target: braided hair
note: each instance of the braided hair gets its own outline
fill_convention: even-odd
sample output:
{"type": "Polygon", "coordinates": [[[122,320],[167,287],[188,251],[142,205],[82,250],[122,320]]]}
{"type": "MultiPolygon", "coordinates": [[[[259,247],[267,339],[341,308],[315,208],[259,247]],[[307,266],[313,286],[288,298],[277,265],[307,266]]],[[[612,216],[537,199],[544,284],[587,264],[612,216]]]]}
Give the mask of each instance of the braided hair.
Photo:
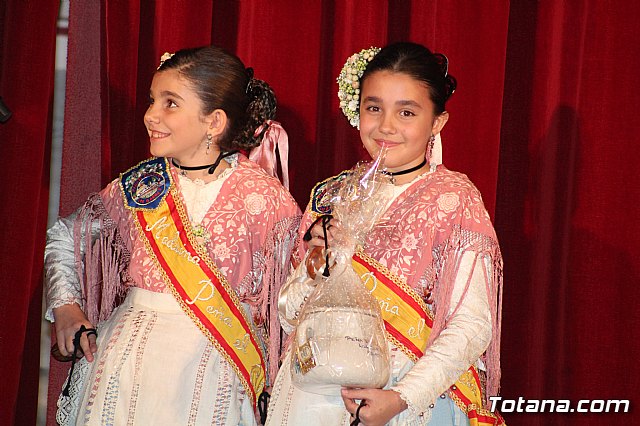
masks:
{"type": "Polygon", "coordinates": [[[218,47],[212,46],[200,47],[180,50],[162,62],[158,68],[158,72],[174,69],[190,83],[203,104],[203,114],[207,115],[220,108],[227,114],[227,127],[217,142],[221,151],[229,151],[241,149],[248,150],[260,144],[262,134],[256,134],[256,130],[266,121],[274,118],[276,111],[276,100],[274,92],[266,82],[254,78],[252,68],[246,68],[238,57],[218,47]]]}

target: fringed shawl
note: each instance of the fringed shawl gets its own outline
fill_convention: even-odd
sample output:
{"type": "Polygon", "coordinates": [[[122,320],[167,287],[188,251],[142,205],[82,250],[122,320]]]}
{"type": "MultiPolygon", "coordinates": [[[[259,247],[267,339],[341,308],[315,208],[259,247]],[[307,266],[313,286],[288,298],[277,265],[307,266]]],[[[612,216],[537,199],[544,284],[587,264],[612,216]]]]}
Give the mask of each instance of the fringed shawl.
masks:
{"type": "MultiPolygon", "coordinates": [[[[367,237],[364,248],[365,252],[402,278],[430,304],[435,314],[435,319],[428,346],[440,335],[466,295],[474,271],[469,273],[462,296],[456,306],[451,306],[453,289],[463,255],[471,252],[476,259],[481,259],[487,284],[487,293],[492,319],[492,339],[482,359],[487,369],[487,395],[496,395],[499,389],[500,373],[500,343],[502,272],[502,258],[494,229],[479,192],[465,175],[448,170],[440,164],[434,172],[420,176],[401,194],[395,199],[367,237]]],[[[316,216],[308,207],[300,227],[303,234],[316,216]]],[[[306,248],[306,244],[299,244],[299,254],[301,258],[306,248]]]]}
{"type": "MultiPolygon", "coordinates": [[[[99,194],[92,194],[79,210],[74,223],[73,234],[76,271],[79,278],[85,314],[91,323],[96,324],[107,319],[113,310],[122,300],[126,294],[127,270],[130,259],[130,247],[121,236],[129,234],[123,229],[122,224],[114,221],[109,215],[103,199],[110,191],[111,185],[99,194]],[[92,228],[98,232],[97,236],[92,232],[92,228]],[[84,247],[84,257],[81,252],[81,247],[84,247]]],[[[109,197],[106,204],[110,204],[109,197]]]]}
{"type": "MultiPolygon", "coordinates": [[[[296,244],[301,212],[291,196],[282,186],[277,179],[267,175],[259,166],[240,155],[237,168],[225,181],[216,199],[201,223],[210,234],[209,254],[216,265],[239,295],[241,302],[248,304],[256,327],[269,329],[267,333],[257,332],[265,341],[269,375],[272,380],[277,372],[281,346],[279,321],[276,308],[279,289],[290,271],[291,253],[296,244]]],[[[162,280],[156,270],[130,270],[132,256],[146,256],[134,225],[131,213],[125,209],[118,181],[115,180],[99,193],[90,197],[81,210],[74,227],[76,246],[76,264],[88,318],[93,322],[106,319],[121,300],[130,285],[146,288],[143,279],[162,280]],[[99,237],[92,243],[90,228],[97,221],[100,227],[99,237]],[[83,263],[79,235],[84,237],[85,254],[83,263]]],[[[142,268],[153,268],[150,262],[145,262],[142,268]]],[[[178,180],[175,171],[171,169],[176,185],[178,180]]],[[[164,286],[158,281],[156,288],[164,286]]]]}

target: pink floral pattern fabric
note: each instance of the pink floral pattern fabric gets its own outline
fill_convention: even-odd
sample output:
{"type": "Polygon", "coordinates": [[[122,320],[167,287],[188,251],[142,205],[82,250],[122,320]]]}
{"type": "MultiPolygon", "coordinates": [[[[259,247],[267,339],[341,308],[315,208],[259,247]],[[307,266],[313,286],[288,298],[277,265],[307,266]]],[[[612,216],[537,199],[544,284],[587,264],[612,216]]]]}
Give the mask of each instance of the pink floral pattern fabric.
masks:
{"type": "MultiPolygon", "coordinates": [[[[396,198],[370,232],[365,242],[365,250],[368,254],[402,278],[414,289],[424,285],[424,278],[431,282],[435,281],[435,264],[439,260],[434,258],[434,252],[448,241],[456,229],[468,230],[496,241],[496,237],[490,218],[484,206],[480,193],[466,175],[446,169],[443,165],[439,165],[435,172],[421,175],[401,194],[396,198]]],[[[301,232],[306,231],[316,215],[307,209],[302,223],[301,232]]],[[[305,244],[300,244],[301,253],[305,251],[305,244]]]]}
{"type": "MultiPolygon", "coordinates": [[[[419,280],[434,262],[434,249],[446,243],[455,229],[469,230],[496,239],[490,218],[483,204],[480,193],[465,175],[447,170],[441,165],[434,173],[423,175],[395,200],[375,226],[366,241],[365,251],[407,282],[413,289],[423,284],[419,280]]],[[[433,282],[433,275],[429,281],[433,282]]]]}
{"type": "MultiPolygon", "coordinates": [[[[254,269],[261,267],[253,262],[253,254],[262,250],[267,238],[271,236],[276,223],[282,220],[299,216],[299,209],[294,199],[279,183],[275,178],[269,176],[257,165],[240,155],[237,169],[226,179],[216,199],[202,221],[202,226],[210,233],[207,249],[215,264],[227,278],[231,286],[239,292],[240,299],[244,301],[258,291],[261,283],[251,279],[244,279],[250,274],[260,276],[254,269]],[[251,286],[239,288],[243,281],[251,281],[251,286]]],[[[126,284],[157,292],[170,292],[166,287],[161,275],[147,254],[143,240],[139,235],[133,223],[132,213],[124,207],[117,179],[100,192],[111,218],[119,222],[120,232],[129,235],[130,250],[132,254],[128,273],[132,280],[126,284]]],[[[179,182],[172,168],[173,179],[179,190],[179,182]]]]}
{"type": "MultiPolygon", "coordinates": [[[[451,298],[454,284],[462,256],[466,251],[490,260],[491,266],[488,271],[487,293],[492,317],[492,340],[483,358],[488,371],[487,386],[490,395],[497,392],[500,372],[499,361],[499,347],[502,280],[502,259],[494,229],[480,193],[466,175],[446,169],[443,165],[438,165],[435,171],[418,177],[411,185],[394,200],[366,237],[364,251],[406,282],[411,287],[430,305],[435,314],[434,324],[428,345],[433,342],[447,325],[449,317],[451,298]]],[[[300,233],[304,233],[319,213],[310,211],[311,202],[304,215],[300,233]]],[[[301,258],[306,249],[306,244],[300,244],[298,252],[301,258]]],[[[324,210],[326,206],[315,207],[324,210]]]]}

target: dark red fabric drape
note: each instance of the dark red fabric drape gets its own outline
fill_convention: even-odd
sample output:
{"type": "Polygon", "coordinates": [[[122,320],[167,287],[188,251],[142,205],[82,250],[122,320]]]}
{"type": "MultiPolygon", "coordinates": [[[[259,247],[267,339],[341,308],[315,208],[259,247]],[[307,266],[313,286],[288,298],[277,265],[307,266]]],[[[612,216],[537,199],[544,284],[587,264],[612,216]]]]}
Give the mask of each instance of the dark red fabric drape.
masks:
{"type": "MultiPolygon", "coordinates": [[[[640,235],[637,207],[640,196],[637,147],[640,122],[636,117],[640,104],[637,73],[640,66],[639,30],[640,6],[634,3],[597,1],[573,2],[512,2],[509,26],[505,94],[502,124],[499,182],[497,196],[496,223],[505,259],[503,343],[503,395],[515,399],[519,396],[541,399],[631,399],[631,411],[637,413],[640,368],[636,362],[639,356],[640,314],[637,305],[640,295],[640,257],[636,246],[640,235]]],[[[566,425],[633,423],[634,414],[572,414],[536,415],[524,413],[507,416],[517,424],[566,425]]]]}
{"type": "MultiPolygon", "coordinates": [[[[162,53],[188,46],[217,44],[238,54],[245,64],[255,68],[256,76],[267,81],[273,86],[279,101],[277,118],[291,134],[292,191],[299,203],[305,203],[313,183],[348,166],[363,155],[357,132],[348,125],[337,108],[335,79],[346,58],[356,50],[373,45],[381,46],[390,41],[409,39],[424,43],[439,51],[446,51],[451,61],[451,71],[466,88],[454,97],[450,110],[466,118],[464,126],[451,126],[443,133],[448,147],[466,149],[467,156],[453,156],[445,148],[445,156],[452,168],[465,170],[483,191],[489,209],[493,212],[497,172],[500,114],[474,114],[472,99],[482,97],[484,109],[501,111],[509,8],[507,3],[470,7],[464,2],[434,2],[425,7],[419,2],[391,2],[384,0],[369,2],[366,7],[356,2],[310,2],[301,9],[289,0],[243,2],[145,2],[113,1],[103,2],[99,11],[96,6],[72,5],[79,16],[91,9],[98,17],[102,30],[100,44],[102,109],[101,114],[101,176],[103,184],[148,154],[148,142],[142,119],[147,103],[150,81],[162,53]],[[494,141],[490,150],[480,143],[466,144],[469,133],[478,135],[481,140],[494,141]],[[493,40],[490,48],[484,48],[477,33],[493,40]],[[466,28],[465,32],[450,32],[447,27],[466,28]]],[[[80,85],[93,78],[74,70],[70,63],[70,83],[80,85]]],[[[83,58],[96,56],[95,42],[91,41],[92,48],[79,52],[78,67],[86,68],[83,58]]],[[[69,135],[74,144],[86,144],[84,131],[69,135]]],[[[71,22],[70,37],[86,37],[84,27],[75,30],[71,22]]],[[[78,124],[94,137],[96,116],[92,123],[78,124]]],[[[90,96],[87,92],[77,94],[83,98],[90,96]]]]}
{"type": "Polygon", "coordinates": [[[9,121],[0,125],[0,198],[2,202],[0,213],[0,291],[2,298],[0,305],[0,378],[2,384],[0,403],[0,424],[35,424],[39,373],[39,358],[42,300],[42,256],[47,219],[50,151],[56,20],[59,6],[54,2],[40,2],[16,0],[0,1],[0,96],[13,113],[9,121]]]}
{"type": "MultiPolygon", "coordinates": [[[[290,134],[292,192],[303,208],[313,183],[351,165],[364,155],[357,132],[342,117],[337,104],[335,77],[349,55],[363,48],[406,39],[420,42],[450,57],[450,72],[459,80],[458,90],[449,104],[450,120],[443,133],[445,165],[468,174],[481,190],[496,227],[505,259],[502,397],[513,400],[528,399],[631,399],[632,412],[639,384],[637,364],[640,315],[635,307],[640,291],[640,257],[635,254],[635,243],[640,237],[635,208],[640,192],[635,166],[640,159],[635,147],[640,127],[635,117],[640,97],[636,75],[640,67],[637,23],[640,7],[632,2],[593,0],[578,2],[492,2],[393,0],[300,2],[287,0],[146,2],[120,1],[71,2],[69,68],[61,212],[68,213],[87,195],[147,155],[148,142],[142,122],[150,81],[162,52],[211,43],[230,49],[274,87],[279,100],[277,118],[290,134]]],[[[507,412],[503,414],[511,425],[584,424],[630,422],[632,414],[542,414],[507,412]]],[[[7,62],[7,31],[3,25],[2,92],[5,101],[16,87],[7,85],[6,69],[14,69],[15,61],[7,62]]],[[[26,184],[14,182],[18,175],[3,169],[3,190],[26,184]]],[[[35,271],[40,266],[41,252],[35,252],[26,269],[35,271]]],[[[46,135],[33,135],[39,146],[46,147],[46,135]]],[[[30,236],[42,239],[44,234],[31,225],[30,236]]],[[[32,150],[19,159],[34,163],[32,150]]],[[[3,136],[2,151],[25,145],[5,144],[3,136]]]]}

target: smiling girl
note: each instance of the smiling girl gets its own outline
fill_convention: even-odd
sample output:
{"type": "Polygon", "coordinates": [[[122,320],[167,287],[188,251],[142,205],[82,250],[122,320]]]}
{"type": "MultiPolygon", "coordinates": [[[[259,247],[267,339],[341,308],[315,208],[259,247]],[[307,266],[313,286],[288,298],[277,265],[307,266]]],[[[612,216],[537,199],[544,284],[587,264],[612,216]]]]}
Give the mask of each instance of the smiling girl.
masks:
{"type": "Polygon", "coordinates": [[[255,425],[259,397],[276,372],[279,355],[279,321],[266,307],[286,277],[300,219],[298,205],[277,179],[239,152],[261,149],[261,142],[272,148],[284,131],[273,120],[276,103],[273,92],[265,82],[256,79],[237,57],[214,46],[165,53],[151,84],[149,106],[144,118],[153,157],[134,166],[93,196],[72,216],[61,219],[49,230],[45,256],[48,304],[47,319],[54,320],[59,356],[72,358],[71,374],[60,398],[57,419],[62,424],[190,424],[255,425]]]}
{"type": "MultiPolygon", "coordinates": [[[[296,387],[292,382],[289,368],[282,368],[277,377],[267,419],[268,425],[469,425],[503,425],[500,415],[486,409],[487,396],[496,395],[500,377],[499,350],[502,261],[495,233],[479,192],[465,175],[448,170],[441,162],[440,133],[450,118],[444,104],[456,88],[456,81],[448,72],[448,60],[418,44],[396,43],[381,49],[364,50],[350,59],[341,75],[340,95],[344,112],[355,126],[359,124],[361,141],[371,157],[376,158],[382,148],[386,148],[384,173],[391,177],[390,200],[386,210],[365,239],[365,244],[356,255],[370,277],[377,276],[372,294],[387,306],[394,307],[382,311],[391,357],[391,376],[384,389],[345,389],[334,395],[312,394],[296,387]],[[364,69],[357,81],[353,81],[354,70],[364,69]],[[351,104],[359,95],[359,109],[351,108],[351,104]]],[[[337,178],[330,178],[315,187],[301,226],[307,237],[299,246],[304,261],[280,292],[279,309],[286,332],[295,330],[297,317],[316,282],[309,275],[317,266],[317,247],[324,247],[326,237],[329,249],[340,231],[340,224],[331,218],[327,234],[316,219],[331,209],[324,189],[337,178]]],[[[291,347],[282,365],[289,367],[294,351],[291,347]]]]}

